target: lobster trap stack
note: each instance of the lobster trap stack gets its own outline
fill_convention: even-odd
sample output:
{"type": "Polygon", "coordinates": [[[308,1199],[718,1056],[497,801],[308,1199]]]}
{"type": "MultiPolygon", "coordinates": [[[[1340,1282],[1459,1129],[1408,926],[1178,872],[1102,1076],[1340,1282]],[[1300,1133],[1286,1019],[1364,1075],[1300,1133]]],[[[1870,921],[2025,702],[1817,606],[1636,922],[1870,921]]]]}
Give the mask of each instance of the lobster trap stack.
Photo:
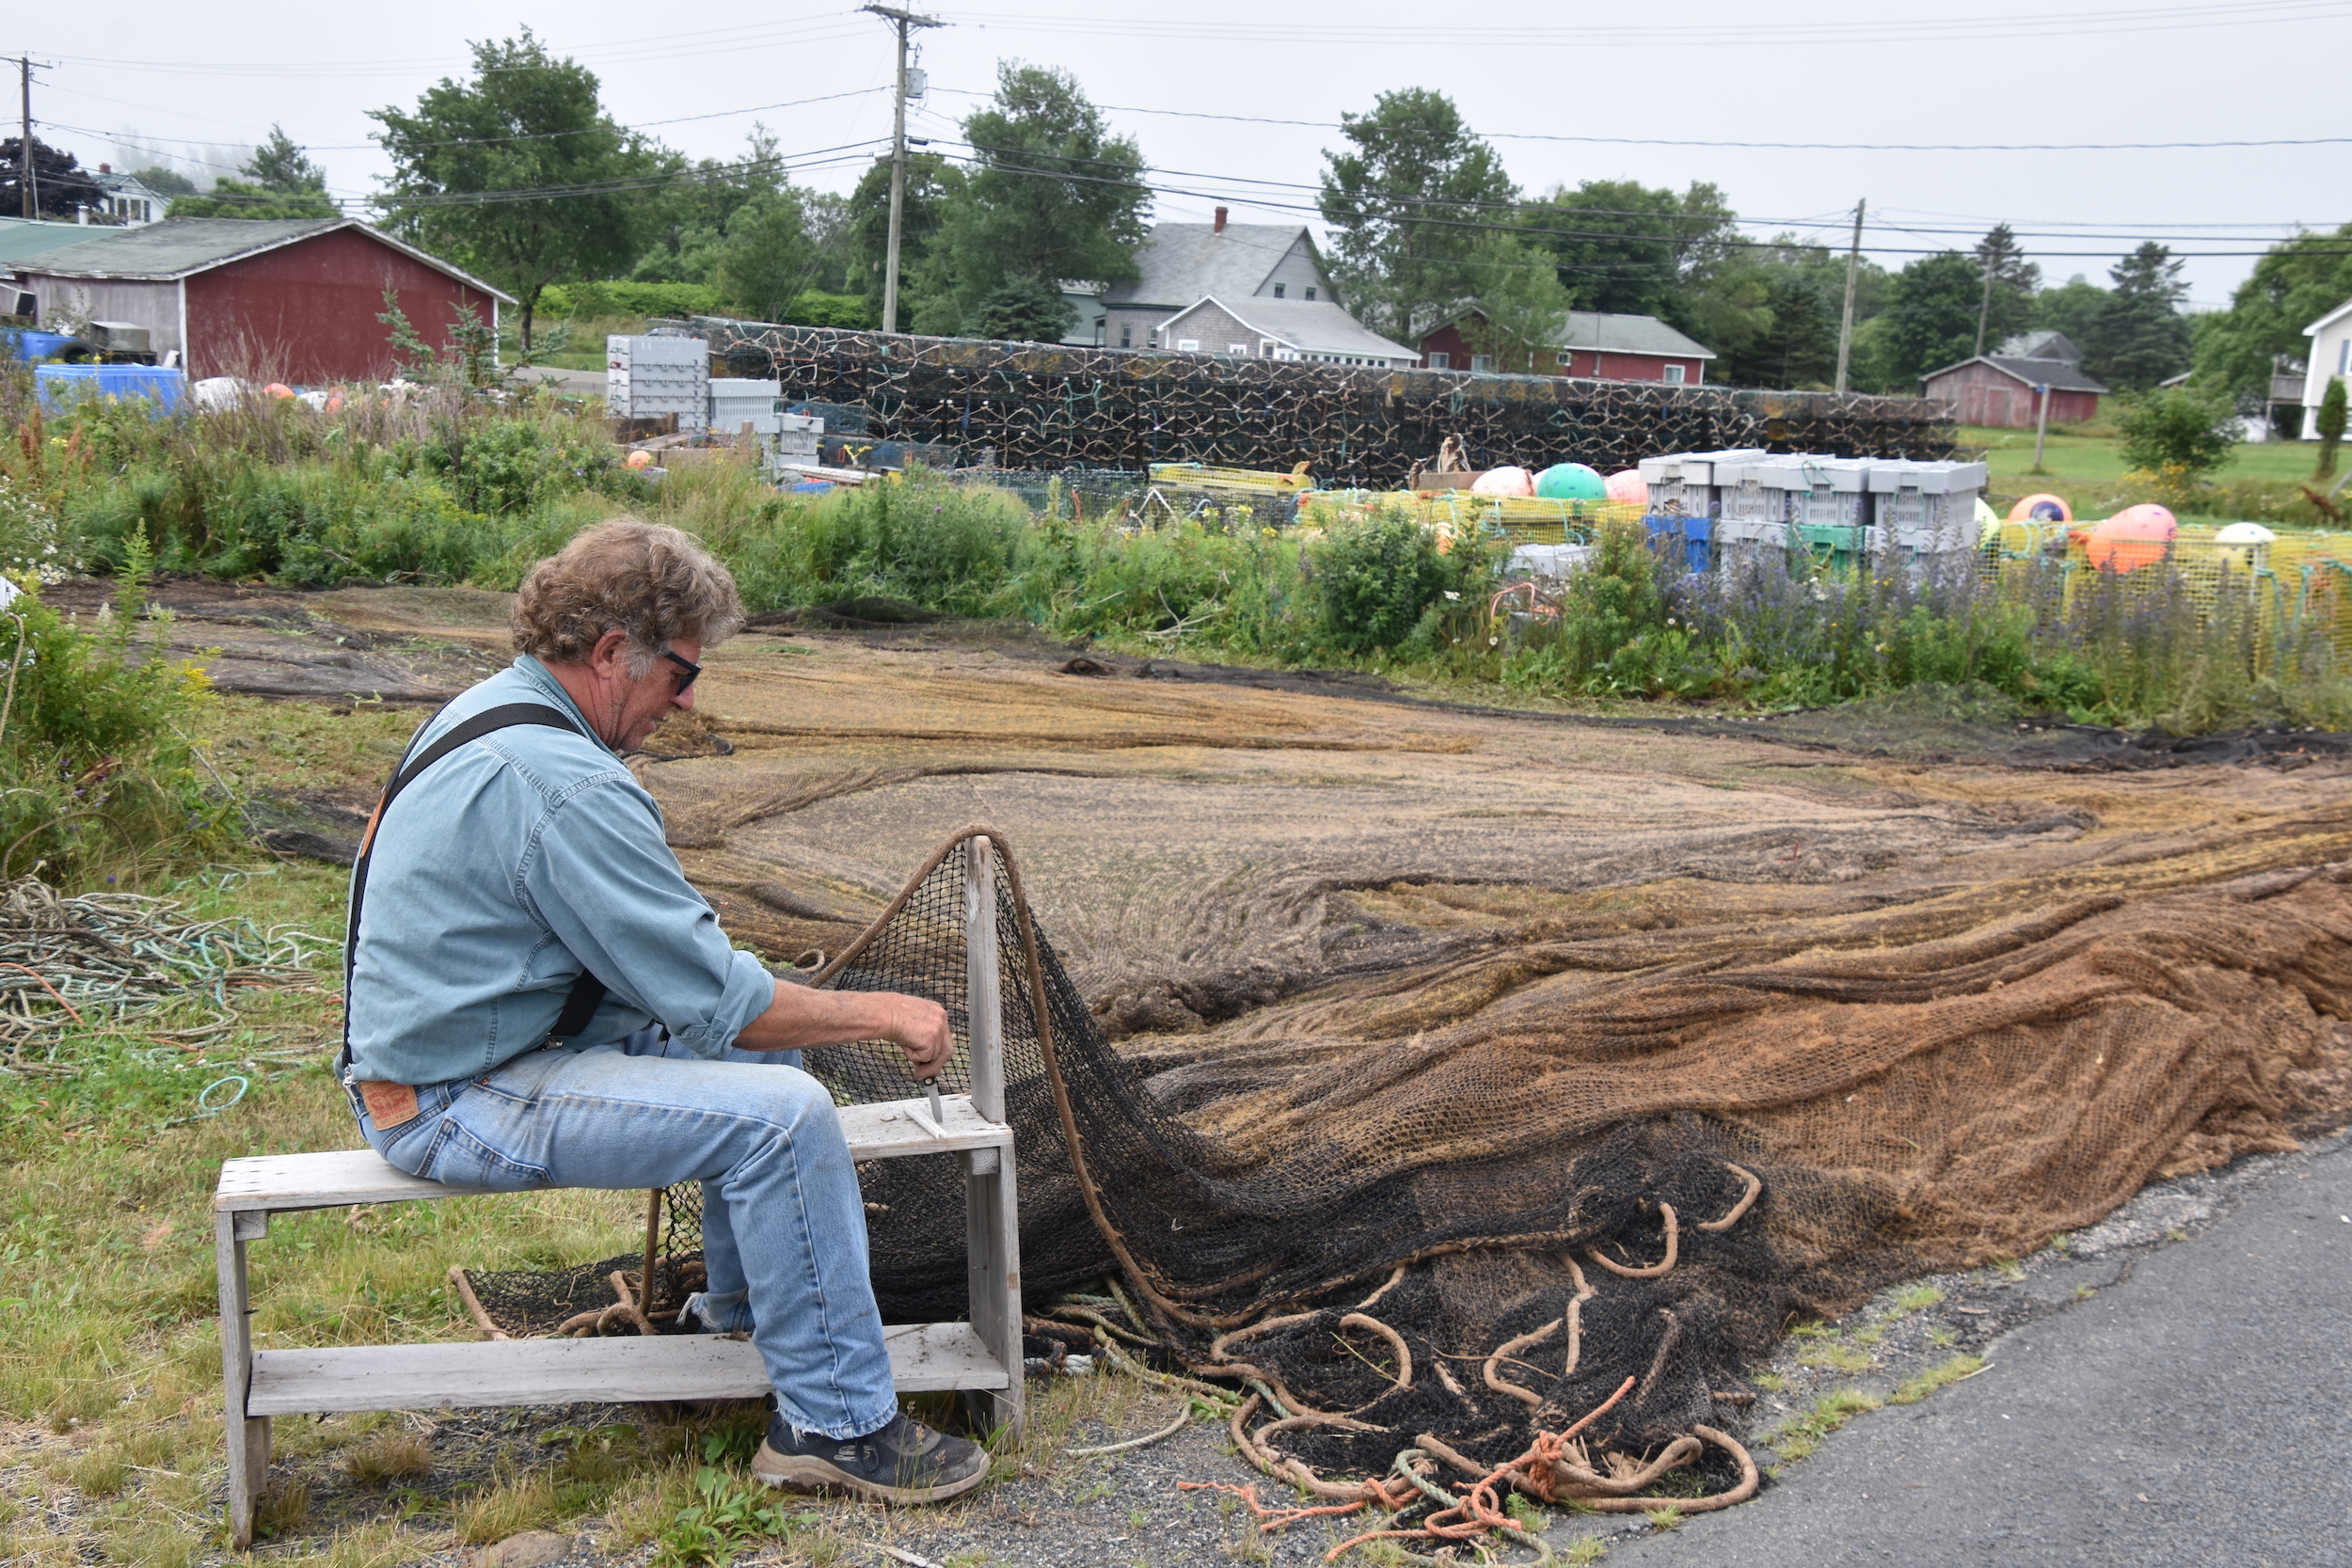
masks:
{"type": "Polygon", "coordinates": [[[1575,461],[1623,468],[1655,453],[1731,447],[1880,457],[1943,458],[1952,451],[1955,430],[1947,405],[1924,400],[1851,394],[1764,391],[1561,377],[1365,368],[1209,355],[999,342],[696,318],[691,325],[730,375],[777,380],[785,398],[860,406],[890,439],[983,451],[1006,467],[1052,470],[1073,466],[1137,469],[1170,461],[1252,470],[1288,469],[1304,461],[1322,486],[1394,488],[1450,435],[1476,466],[1575,461]]]}

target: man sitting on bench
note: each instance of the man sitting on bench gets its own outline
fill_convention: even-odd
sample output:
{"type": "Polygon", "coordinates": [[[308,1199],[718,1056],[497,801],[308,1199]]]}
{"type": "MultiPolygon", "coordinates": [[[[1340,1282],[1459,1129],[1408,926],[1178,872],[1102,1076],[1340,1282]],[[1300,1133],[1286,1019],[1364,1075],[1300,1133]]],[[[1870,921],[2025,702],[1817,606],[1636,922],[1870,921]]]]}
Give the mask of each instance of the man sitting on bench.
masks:
{"type": "Polygon", "coordinates": [[[934,1076],[952,1049],[946,1014],[934,1003],[902,994],[817,991],[778,981],[749,953],[736,950],[665,845],[660,810],[621,761],[672,708],[692,708],[699,657],[741,624],[734,581],[691,538],[671,528],[618,520],[589,529],[531,571],[513,608],[514,664],[451,702],[418,734],[371,826],[352,879],[347,1049],[338,1067],[369,1145],[399,1169],[450,1184],[508,1191],[554,1185],[640,1190],[701,1180],[707,1290],[691,1308],[707,1328],[750,1331],[776,1395],[776,1411],[752,1469],[767,1482],[901,1503],[933,1502],[977,1487],[989,1465],[978,1445],[930,1431],[899,1413],[868,1268],[863,1198],[830,1093],[799,1067],[798,1048],[881,1038],[901,1048],[918,1077],[934,1076]]]}

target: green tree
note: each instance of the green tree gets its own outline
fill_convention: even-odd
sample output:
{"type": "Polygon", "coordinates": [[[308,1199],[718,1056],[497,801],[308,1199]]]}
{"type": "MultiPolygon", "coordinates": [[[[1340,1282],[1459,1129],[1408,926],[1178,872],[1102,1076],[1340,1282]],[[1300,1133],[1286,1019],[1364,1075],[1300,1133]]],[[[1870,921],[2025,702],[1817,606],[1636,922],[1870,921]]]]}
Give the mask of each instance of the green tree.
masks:
{"type": "Polygon", "coordinates": [[[280,220],[331,218],[341,215],[339,207],[322,191],[280,192],[251,182],[225,177],[217,181],[210,191],[173,198],[167,214],[171,217],[222,217],[256,220],[280,220]]]}
{"type": "Polygon", "coordinates": [[[268,141],[256,148],[253,154],[239,170],[263,190],[285,194],[325,191],[326,185],[325,169],[308,157],[306,150],[293,143],[280,125],[273,124],[268,141]]]}
{"type": "Polygon", "coordinates": [[[2228,402],[2190,387],[2161,388],[2128,402],[2117,420],[2122,436],[2122,454],[2133,467],[2152,474],[2173,468],[2185,479],[2193,479],[2221,465],[2237,442],[2234,409],[2228,402]]]}
{"type": "Polygon", "coordinates": [[[1326,151],[1318,210],[1333,230],[1333,277],[1359,317],[1375,329],[1406,343],[1460,303],[1476,295],[1481,226],[1511,224],[1512,214],[1497,208],[1515,200],[1518,193],[1494,149],[1472,134],[1449,97],[1428,89],[1410,88],[1380,94],[1370,114],[1343,114],[1342,130],[1351,148],[1326,151]]]}
{"type": "Polygon", "coordinates": [[[1974,349],[1979,354],[1994,352],[2004,340],[2025,329],[2032,318],[2034,297],[2040,287],[2040,266],[2025,260],[2009,223],[2000,221],[1979,243],[1974,250],[1980,270],[1979,327],[1974,349]]]}
{"type": "Polygon", "coordinates": [[[922,330],[959,329],[973,330],[983,302],[1009,282],[1026,278],[1052,289],[1060,278],[1127,282],[1137,276],[1132,253],[1145,234],[1144,214],[1150,198],[1139,148],[1132,138],[1116,136],[1068,71],[1001,61],[995,97],[962,121],[963,136],[977,153],[975,169],[942,200],[937,234],[924,269],[928,294],[916,318],[922,330]]]}
{"type": "MultiPolygon", "coordinates": [[[[103,194],[72,152],[53,148],[37,135],[31,138],[37,216],[54,221],[72,221],[78,210],[99,206],[103,194]]],[[[23,215],[21,135],[0,140],[0,216],[14,218],[23,215]]]]}
{"type": "Polygon", "coordinates": [[[2257,261],[2250,277],[2234,291],[2230,309],[2197,318],[2194,351],[2199,382],[2224,388],[2249,413],[2266,401],[2275,359],[2300,365],[2310,346],[2302,329],[2352,298],[2352,223],[2330,233],[2301,233],[2273,247],[2257,261]]]}
{"type": "Polygon", "coordinates": [[[2100,314],[2105,309],[2110,293],[2078,274],[2064,284],[2042,290],[2033,299],[2027,324],[2029,328],[2057,330],[2065,334],[2079,349],[2092,341],[2100,314]]]}
{"type": "Polygon", "coordinates": [[[639,253],[641,202],[625,188],[660,182],[657,155],[602,111],[596,74],[572,60],[555,57],[527,28],[516,39],[472,43],[476,76],[470,83],[445,78],[421,95],[413,112],[389,107],[370,112],[393,167],[389,204],[393,225],[511,291],[521,303],[521,340],[527,347],[541,292],[562,278],[609,277],[639,253]]]}
{"type": "Polygon", "coordinates": [[[817,247],[807,234],[804,214],[796,193],[787,188],[737,209],[728,220],[725,239],[717,255],[716,275],[723,305],[758,321],[785,322],[802,293],[808,288],[818,266],[817,247]]]}
{"type": "Polygon", "coordinates": [[[157,164],[135,171],[132,177],[160,195],[169,198],[194,194],[197,188],[192,180],[175,170],[157,164]]]}
{"type": "Polygon", "coordinates": [[[1470,263],[1479,285],[1474,297],[1478,314],[1463,322],[1462,332],[1476,352],[1492,356],[1496,370],[1548,374],[1557,370],[1556,352],[1561,344],[1574,298],[1562,284],[1549,252],[1507,233],[1488,234],[1470,263]]]}
{"type": "Polygon", "coordinates": [[[340,215],[340,210],[325,192],[325,171],[288,137],[282,127],[273,124],[269,140],[257,147],[239,170],[246,179],[221,178],[209,192],[196,193],[189,182],[179,182],[190,193],[177,196],[170,203],[169,217],[225,217],[253,219],[332,218],[340,215]]]}
{"type": "Polygon", "coordinates": [[[2192,331],[2176,308],[2187,290],[2180,276],[2185,263],[2172,259],[2167,246],[2149,240],[2109,271],[2113,290],[2091,324],[2090,341],[2083,343],[2086,371],[2105,383],[2122,390],[2145,390],[2190,367],[2192,331]]]}
{"type": "Polygon", "coordinates": [[[1982,285],[1981,266],[1974,258],[1953,250],[1915,260],[1894,277],[1885,311],[1875,321],[1873,376],[1882,389],[1915,391],[1918,380],[1928,372],[1971,357],[1982,285]]]}
{"type": "MultiPolygon", "coordinates": [[[[948,201],[962,191],[963,171],[938,153],[915,152],[908,155],[901,206],[901,240],[898,288],[902,323],[917,315],[914,287],[917,277],[925,276],[948,201]]],[[[878,323],[884,293],[891,165],[883,158],[866,170],[847,200],[843,238],[848,277],[845,287],[863,295],[878,323]]]]}
{"type": "Polygon", "coordinates": [[[1049,342],[1058,341],[1075,319],[1075,309],[1057,289],[1037,275],[1010,277],[980,300],[965,329],[972,335],[992,340],[1049,342]]]}
{"type": "Polygon", "coordinates": [[[2347,397],[2344,380],[2339,376],[2330,378],[2314,421],[2320,441],[2315,479],[2330,478],[2336,470],[2339,448],[2347,426],[2347,397]]]}
{"type": "MultiPolygon", "coordinates": [[[[1799,388],[1826,387],[1834,380],[1838,333],[1843,306],[1846,258],[1822,246],[1800,243],[1794,235],[1781,234],[1769,248],[1750,250],[1740,265],[1745,275],[1760,285],[1762,320],[1745,334],[1706,336],[1701,339],[1722,356],[1708,371],[1708,378],[1734,386],[1799,388]]],[[[1867,325],[1883,306],[1891,277],[1884,269],[1866,261],[1857,275],[1856,321],[1867,325]]]]}
{"type": "Polygon", "coordinates": [[[1687,329],[1701,313],[1695,298],[1739,253],[1737,216],[1715,185],[1694,182],[1681,194],[1628,181],[1585,182],[1572,191],[1560,186],[1527,210],[1525,223],[1558,260],[1560,277],[1581,310],[1657,315],[1687,329]]]}
{"type": "Polygon", "coordinates": [[[775,136],[756,121],[748,135],[744,156],[729,163],[707,158],[693,162],[666,148],[647,150],[663,182],[638,198],[638,222],[645,246],[628,272],[630,281],[717,285],[733,222],[739,213],[786,196],[802,202],[807,194],[792,190],[775,136]]]}

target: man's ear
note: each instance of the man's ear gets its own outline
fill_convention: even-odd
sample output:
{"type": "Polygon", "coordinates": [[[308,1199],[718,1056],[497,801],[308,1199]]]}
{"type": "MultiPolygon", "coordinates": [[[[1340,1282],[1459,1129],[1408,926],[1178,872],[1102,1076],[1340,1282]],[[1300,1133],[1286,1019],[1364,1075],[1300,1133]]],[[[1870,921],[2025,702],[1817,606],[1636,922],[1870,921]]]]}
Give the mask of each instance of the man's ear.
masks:
{"type": "Polygon", "coordinates": [[[615,628],[602,634],[591,650],[588,661],[591,670],[601,675],[611,674],[626,655],[627,634],[615,628]]]}

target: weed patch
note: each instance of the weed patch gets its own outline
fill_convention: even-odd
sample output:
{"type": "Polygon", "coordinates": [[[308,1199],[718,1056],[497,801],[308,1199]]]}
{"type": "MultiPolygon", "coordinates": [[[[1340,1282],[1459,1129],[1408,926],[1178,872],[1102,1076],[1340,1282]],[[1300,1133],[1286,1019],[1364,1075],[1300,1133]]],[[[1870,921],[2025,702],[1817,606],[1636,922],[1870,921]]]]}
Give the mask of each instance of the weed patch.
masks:
{"type": "Polygon", "coordinates": [[[1981,1370],[1986,1364],[1981,1357],[1970,1354],[1952,1357],[1915,1378],[1906,1381],[1887,1398],[1890,1404],[1907,1404],[1916,1402],[1944,1387],[1981,1370]]]}

